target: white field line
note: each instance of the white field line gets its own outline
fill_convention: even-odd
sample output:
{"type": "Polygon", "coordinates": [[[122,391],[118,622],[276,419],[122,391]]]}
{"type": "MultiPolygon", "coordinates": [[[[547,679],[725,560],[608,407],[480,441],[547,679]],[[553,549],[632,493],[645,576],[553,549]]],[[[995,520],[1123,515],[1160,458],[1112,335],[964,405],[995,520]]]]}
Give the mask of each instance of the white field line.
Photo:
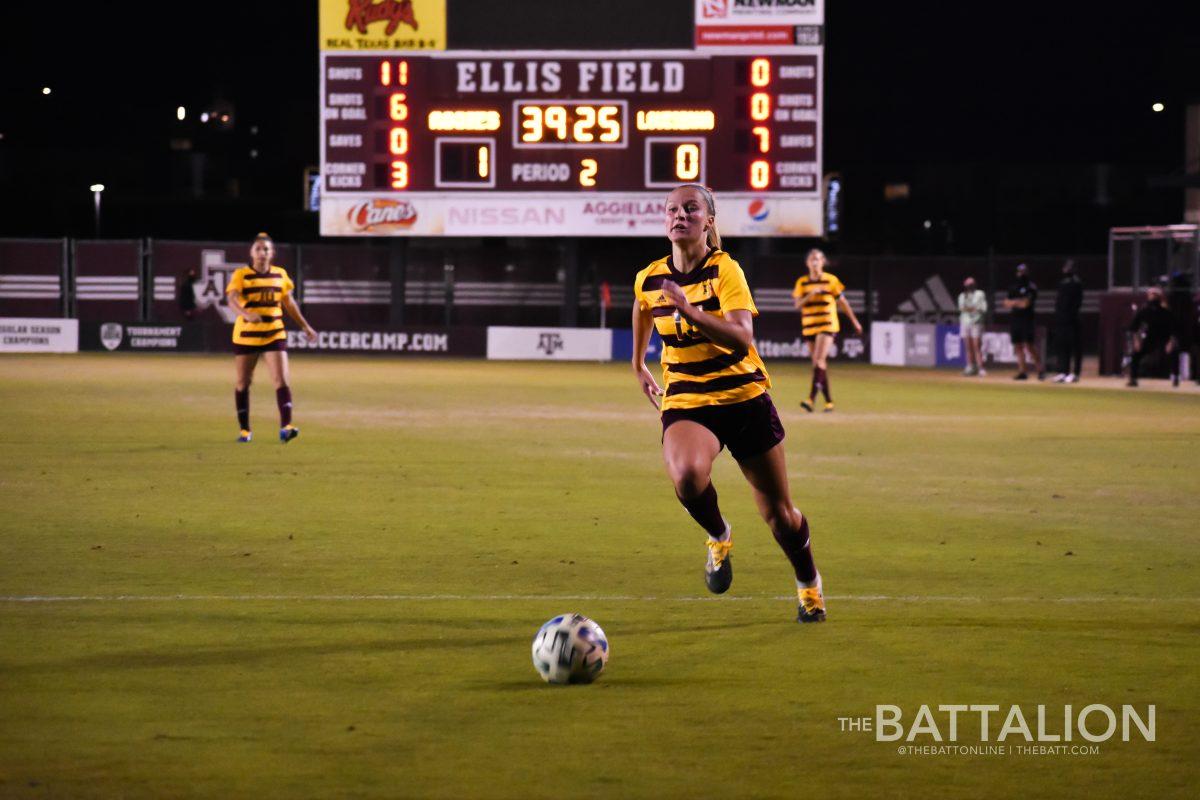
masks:
{"type": "MultiPolygon", "coordinates": [[[[248,594],[215,595],[181,594],[177,595],[24,595],[0,596],[0,603],[102,603],[177,602],[424,602],[451,601],[490,602],[556,602],[581,601],[604,602],[730,602],[795,600],[795,595],[714,597],[706,596],[573,595],[526,595],[504,594],[486,595],[430,594],[315,594],[308,595],[248,594]]],[[[999,597],[922,595],[829,595],[827,600],[843,602],[897,602],[977,604],[992,603],[1038,603],[1083,604],[1114,602],[1114,596],[1039,597],[1023,596],[999,597]]],[[[1200,597],[1137,597],[1123,596],[1125,602],[1164,603],[1200,603],[1200,597]]]]}

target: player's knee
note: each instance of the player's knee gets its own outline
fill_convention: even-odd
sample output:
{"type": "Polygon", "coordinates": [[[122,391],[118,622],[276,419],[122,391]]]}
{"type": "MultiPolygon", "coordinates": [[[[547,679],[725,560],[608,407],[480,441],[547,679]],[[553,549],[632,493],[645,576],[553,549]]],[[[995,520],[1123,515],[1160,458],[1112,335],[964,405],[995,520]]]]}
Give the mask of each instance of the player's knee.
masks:
{"type": "Polygon", "coordinates": [[[675,487],[676,493],[679,497],[687,499],[695,497],[704,492],[711,480],[709,466],[699,461],[684,460],[670,465],[669,472],[675,487]]]}

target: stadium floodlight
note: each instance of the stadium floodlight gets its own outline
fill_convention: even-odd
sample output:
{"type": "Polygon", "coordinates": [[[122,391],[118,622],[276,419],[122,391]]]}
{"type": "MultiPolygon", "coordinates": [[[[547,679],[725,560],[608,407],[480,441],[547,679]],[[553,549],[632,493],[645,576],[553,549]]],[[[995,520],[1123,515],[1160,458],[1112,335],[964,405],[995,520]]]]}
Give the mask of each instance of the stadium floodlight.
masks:
{"type": "Polygon", "coordinates": [[[100,239],[101,223],[101,196],[105,186],[101,183],[95,183],[90,186],[94,199],[94,215],[95,237],[100,239]]]}
{"type": "Polygon", "coordinates": [[[1165,105],[1161,102],[1156,102],[1152,104],[1152,111],[1156,112],[1161,112],[1165,110],[1165,105]]]}
{"type": "Polygon", "coordinates": [[[50,95],[52,91],[50,87],[46,86],[42,88],[42,94],[45,95],[50,95]]]}
{"type": "Polygon", "coordinates": [[[186,116],[186,110],[184,106],[181,105],[177,107],[176,114],[178,120],[181,121],[185,120],[186,116]]]}

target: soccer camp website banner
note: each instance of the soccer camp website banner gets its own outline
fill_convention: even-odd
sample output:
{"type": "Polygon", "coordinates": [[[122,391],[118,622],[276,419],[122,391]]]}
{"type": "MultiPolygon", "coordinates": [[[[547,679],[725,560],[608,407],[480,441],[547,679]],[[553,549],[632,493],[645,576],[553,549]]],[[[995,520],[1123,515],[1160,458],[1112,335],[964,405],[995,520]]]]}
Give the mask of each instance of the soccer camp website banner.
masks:
{"type": "Polygon", "coordinates": [[[342,51],[351,52],[444,50],[446,46],[446,0],[319,0],[319,48],[323,51],[342,51]]]}

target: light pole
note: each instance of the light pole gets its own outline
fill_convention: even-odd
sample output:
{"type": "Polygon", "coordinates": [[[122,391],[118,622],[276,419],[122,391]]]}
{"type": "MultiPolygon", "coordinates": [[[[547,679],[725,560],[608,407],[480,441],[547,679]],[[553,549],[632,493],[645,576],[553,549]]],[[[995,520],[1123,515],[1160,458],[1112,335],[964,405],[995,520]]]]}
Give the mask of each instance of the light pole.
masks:
{"type": "Polygon", "coordinates": [[[95,237],[100,239],[101,227],[101,195],[105,188],[103,184],[97,183],[90,186],[90,190],[93,192],[94,200],[94,215],[95,237]]]}

